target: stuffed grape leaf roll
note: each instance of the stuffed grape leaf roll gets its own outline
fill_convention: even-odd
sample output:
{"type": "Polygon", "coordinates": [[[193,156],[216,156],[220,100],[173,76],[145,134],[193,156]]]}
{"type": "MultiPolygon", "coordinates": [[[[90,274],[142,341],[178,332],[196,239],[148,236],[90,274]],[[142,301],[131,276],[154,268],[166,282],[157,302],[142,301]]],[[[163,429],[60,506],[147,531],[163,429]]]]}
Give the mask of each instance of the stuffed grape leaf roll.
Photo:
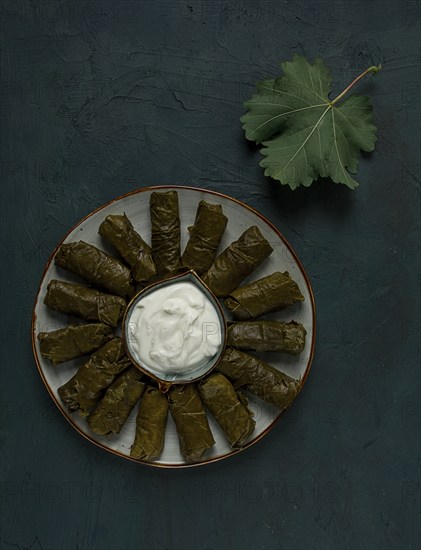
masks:
{"type": "Polygon", "coordinates": [[[182,257],[182,265],[193,270],[200,275],[206,272],[212,265],[217,250],[227,225],[228,219],[223,213],[221,205],[217,204],[211,204],[201,199],[197,209],[194,225],[188,228],[190,236],[182,257]]]}
{"type": "Polygon", "coordinates": [[[152,249],[134,229],[133,225],[125,214],[121,215],[108,215],[99,227],[99,234],[112,244],[112,245],[131,268],[131,272],[134,279],[140,285],[144,286],[156,276],[156,268],[152,258],[152,249]]]}
{"type": "Polygon", "coordinates": [[[94,353],[93,353],[88,361],[82,365],[71,379],[58,389],[58,393],[62,401],[68,410],[72,412],[79,410],[82,416],[88,416],[104,394],[105,390],[110,386],[119,374],[129,367],[131,363],[126,355],[125,350],[124,343],[121,338],[114,338],[107,343],[94,353]]]}
{"type": "Polygon", "coordinates": [[[108,341],[112,332],[112,328],[106,324],[100,323],[92,323],[88,324],[72,324],[60,329],[49,332],[39,332],[38,337],[41,354],[55,365],[89,354],[101,347],[104,343],[108,341]]]}
{"type": "Polygon", "coordinates": [[[150,214],[152,235],[151,239],[152,243],[152,254],[159,278],[163,278],[175,275],[180,272],[181,268],[180,239],[180,229],[179,206],[178,195],[176,191],[170,191],[166,192],[153,192],[150,197],[150,214]]]}
{"type": "Polygon", "coordinates": [[[245,397],[237,393],[229,380],[222,373],[213,373],[201,381],[198,385],[199,392],[203,402],[208,409],[215,418],[227,437],[232,447],[242,447],[256,427],[253,418],[253,414],[248,408],[248,403],[245,397]]]}
{"type": "Polygon", "coordinates": [[[89,416],[87,421],[91,431],[99,435],[119,434],[121,430],[129,417],[131,412],[140,398],[145,388],[145,384],[142,380],[143,376],[139,370],[132,366],[119,375],[115,381],[108,388],[105,394],[93,412],[89,416]]]}
{"type": "Polygon", "coordinates": [[[102,251],[96,247],[83,241],[79,241],[61,245],[55,257],[55,263],[61,267],[70,271],[80,276],[92,284],[108,291],[113,294],[124,297],[131,297],[134,293],[134,289],[129,268],[112,256],[102,251]]]}
{"type": "Polygon", "coordinates": [[[48,285],[44,303],[49,308],[87,320],[95,321],[99,321],[114,327],[122,317],[127,304],[123,297],[103,293],[96,289],[82,285],[79,285],[58,280],[51,280],[48,285]]]}
{"type": "Polygon", "coordinates": [[[228,323],[227,338],[227,345],[242,350],[251,350],[259,352],[272,351],[284,352],[294,355],[301,353],[303,351],[305,344],[306,331],[303,325],[294,321],[288,322],[262,320],[260,321],[248,321],[232,323],[228,323]]]}
{"type": "Polygon", "coordinates": [[[135,438],[130,452],[130,456],[139,460],[145,460],[147,461],[158,458],[162,452],[164,445],[168,411],[168,401],[164,394],[158,389],[152,386],[147,386],[140,400],[139,409],[136,420],[136,427],[135,438]]]}
{"type": "Polygon", "coordinates": [[[247,390],[282,410],[288,407],[292,402],[296,396],[299,390],[299,381],[295,380],[277,369],[265,363],[258,358],[241,351],[231,348],[227,348],[216,368],[217,371],[225,375],[233,384],[235,389],[242,388],[247,390]]]}
{"type": "Polygon", "coordinates": [[[213,446],[215,442],[210,429],[205,411],[198,391],[194,384],[189,384],[172,386],[168,393],[169,408],[175,423],[181,452],[186,461],[191,462],[197,461],[202,457],[206,450],[213,446]]]}
{"type": "Polygon", "coordinates": [[[210,268],[203,277],[203,281],[214,293],[218,297],[225,297],[239,285],[241,281],[253,272],[271,253],[273,249],[263,235],[257,226],[252,226],[245,231],[239,238],[228,246],[215,260],[210,268]]]}
{"type": "Polygon", "coordinates": [[[297,284],[290,276],[288,272],[276,272],[270,275],[231,291],[225,302],[226,307],[230,310],[235,320],[246,320],[258,317],[266,313],[279,310],[292,305],[297,302],[304,301],[304,298],[297,284]]]}

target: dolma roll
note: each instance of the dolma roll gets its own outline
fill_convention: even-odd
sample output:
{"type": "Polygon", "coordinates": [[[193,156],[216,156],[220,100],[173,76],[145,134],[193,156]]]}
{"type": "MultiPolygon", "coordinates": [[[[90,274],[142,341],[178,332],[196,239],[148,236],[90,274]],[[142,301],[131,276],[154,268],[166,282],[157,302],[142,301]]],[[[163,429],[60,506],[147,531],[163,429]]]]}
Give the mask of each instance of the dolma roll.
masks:
{"type": "Polygon", "coordinates": [[[136,427],[135,438],[130,452],[130,456],[139,460],[144,460],[148,461],[159,457],[163,450],[164,444],[168,410],[168,401],[164,394],[158,389],[152,386],[147,386],[141,398],[139,409],[136,420],[136,427]]]}
{"type": "Polygon", "coordinates": [[[101,347],[104,343],[108,341],[112,332],[112,328],[106,324],[100,323],[92,323],[88,324],[72,324],[60,329],[49,332],[39,332],[38,337],[41,354],[55,365],[89,354],[101,347]]]}
{"type": "Polygon", "coordinates": [[[273,250],[269,243],[263,236],[257,226],[252,226],[241,235],[238,240],[230,244],[215,260],[210,268],[206,273],[203,280],[214,293],[218,297],[223,297],[228,295],[232,291],[237,288],[241,281],[249,275],[270,255],[273,250]]]}
{"type": "Polygon", "coordinates": [[[126,302],[123,297],[103,293],[93,288],[81,285],[74,284],[58,280],[51,280],[48,285],[46,295],[44,299],[44,304],[48,307],[86,320],[99,321],[109,325],[115,327],[123,315],[126,306],[126,302]]]}
{"type": "Polygon", "coordinates": [[[302,324],[292,321],[288,323],[277,321],[260,320],[262,321],[247,321],[228,324],[227,337],[227,346],[233,347],[242,350],[251,350],[259,352],[272,351],[283,352],[294,355],[301,353],[304,350],[306,331],[302,324]]]}
{"type": "Polygon", "coordinates": [[[226,377],[220,373],[215,373],[210,375],[199,383],[198,388],[203,402],[215,418],[227,437],[232,447],[242,447],[256,427],[253,418],[253,414],[247,407],[248,401],[243,395],[237,393],[232,385],[226,377]]]}
{"type": "Polygon", "coordinates": [[[165,278],[177,274],[181,269],[180,238],[180,224],[178,195],[176,191],[170,191],[166,192],[153,192],[150,197],[150,212],[152,236],[152,254],[159,278],[165,278]]]}
{"type": "Polygon", "coordinates": [[[217,204],[211,204],[201,199],[197,209],[194,225],[188,228],[190,236],[182,257],[182,265],[193,270],[200,275],[206,272],[212,265],[217,250],[228,222],[228,218],[223,213],[221,205],[217,204]]]}
{"type": "Polygon", "coordinates": [[[71,379],[58,389],[58,393],[62,401],[68,410],[72,412],[79,410],[82,416],[87,416],[97,404],[107,388],[111,385],[118,375],[130,366],[131,364],[125,352],[124,341],[120,338],[114,338],[107,343],[94,353],[86,363],[82,365],[71,379]]]}
{"type": "Polygon", "coordinates": [[[181,452],[186,461],[191,462],[197,461],[202,457],[206,450],[213,446],[215,442],[210,429],[205,411],[202,404],[199,393],[195,385],[191,384],[179,385],[172,386],[168,393],[169,408],[175,423],[181,452]]]}
{"type": "Polygon", "coordinates": [[[119,434],[121,430],[129,417],[131,412],[140,398],[145,388],[145,384],[142,380],[143,376],[139,370],[132,366],[119,375],[115,381],[110,385],[105,394],[93,412],[89,416],[87,421],[91,431],[99,435],[119,434]]]}
{"type": "Polygon", "coordinates": [[[61,245],[55,257],[55,263],[61,267],[70,271],[80,276],[92,284],[108,291],[113,294],[124,297],[131,297],[134,293],[134,289],[129,268],[124,265],[117,259],[94,246],[83,241],[79,241],[61,245]]]}
{"type": "Polygon", "coordinates": [[[265,363],[258,358],[241,351],[231,348],[227,348],[216,368],[217,371],[225,375],[233,384],[235,389],[242,388],[249,391],[264,400],[276,406],[282,410],[288,407],[297,395],[299,388],[299,381],[295,380],[277,369],[265,363]]]}
{"type": "Polygon", "coordinates": [[[145,286],[156,274],[156,268],[152,258],[152,249],[134,229],[132,224],[126,215],[108,215],[99,227],[99,234],[112,244],[121,256],[131,267],[131,272],[134,280],[140,285],[145,286]]]}
{"type": "Polygon", "coordinates": [[[246,320],[258,317],[266,313],[277,311],[292,305],[297,302],[304,301],[304,298],[297,284],[290,276],[288,272],[275,272],[270,275],[231,291],[225,302],[226,307],[230,310],[235,320],[246,320]]]}

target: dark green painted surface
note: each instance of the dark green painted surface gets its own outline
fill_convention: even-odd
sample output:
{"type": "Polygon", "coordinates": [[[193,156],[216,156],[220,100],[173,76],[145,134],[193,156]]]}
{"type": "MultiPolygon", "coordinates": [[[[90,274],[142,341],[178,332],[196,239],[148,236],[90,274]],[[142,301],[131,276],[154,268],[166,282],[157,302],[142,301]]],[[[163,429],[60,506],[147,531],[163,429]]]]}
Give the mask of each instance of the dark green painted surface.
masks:
{"type": "Polygon", "coordinates": [[[420,548],[419,435],[420,250],[419,167],[419,3],[415,1],[326,1],[274,2],[198,1],[35,1],[1,0],[4,47],[2,54],[2,172],[1,195],[2,323],[1,327],[2,489],[1,548],[38,550],[227,549],[304,550],[411,549],[420,548]],[[313,369],[302,394],[280,424],[264,440],[242,454],[210,466],[183,471],[160,471],[136,465],[97,449],[71,428],[53,405],[37,373],[30,346],[30,312],[46,259],[66,231],[95,207],[137,187],[159,184],[185,184],[223,191],[255,207],[276,224],[297,251],[312,281],[318,310],[318,339],[313,369]],[[245,141],[239,119],[254,82],[274,72],[279,61],[289,58],[293,52],[322,56],[333,69],[334,80],[344,85],[369,64],[383,62],[384,70],[376,79],[366,78],[357,91],[371,95],[375,107],[379,141],[375,153],[362,159],[357,179],[362,183],[356,192],[324,182],[294,193],[265,178],[258,167],[259,153],[245,141]]]}

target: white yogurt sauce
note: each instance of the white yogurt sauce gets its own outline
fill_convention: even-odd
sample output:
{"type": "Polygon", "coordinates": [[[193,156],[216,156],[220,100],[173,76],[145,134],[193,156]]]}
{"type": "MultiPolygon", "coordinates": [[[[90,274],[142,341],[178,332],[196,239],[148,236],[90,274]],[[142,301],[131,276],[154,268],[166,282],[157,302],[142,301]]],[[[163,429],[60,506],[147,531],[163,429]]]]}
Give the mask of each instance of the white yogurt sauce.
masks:
{"type": "Polygon", "coordinates": [[[142,366],[160,373],[185,373],[193,371],[205,365],[219,350],[222,342],[220,321],[215,307],[205,294],[198,289],[192,282],[179,282],[162,287],[141,298],[133,308],[128,322],[129,342],[132,352],[142,366]]]}

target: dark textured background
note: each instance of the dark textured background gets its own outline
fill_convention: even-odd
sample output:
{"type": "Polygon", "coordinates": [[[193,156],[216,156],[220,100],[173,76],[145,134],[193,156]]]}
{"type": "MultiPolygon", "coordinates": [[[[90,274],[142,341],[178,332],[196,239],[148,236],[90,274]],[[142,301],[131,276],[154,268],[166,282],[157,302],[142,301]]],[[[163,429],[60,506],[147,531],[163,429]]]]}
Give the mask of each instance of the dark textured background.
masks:
{"type": "Polygon", "coordinates": [[[1,200],[2,322],[1,326],[2,500],[1,548],[6,550],[259,549],[307,550],[410,549],[420,548],[419,373],[420,318],[419,313],[420,258],[419,159],[419,1],[348,1],[250,2],[199,0],[115,1],[2,0],[2,165],[1,200]],[[73,224],[102,203],[139,187],[159,184],[185,184],[222,191],[251,204],[276,224],[299,254],[313,284],[318,314],[318,338],[312,372],[299,399],[272,432],[252,449],[219,463],[183,471],[162,471],[133,464],[96,448],[74,431],[54,406],[39,377],[30,347],[30,314],[44,264],[55,245],[73,224]],[[343,86],[369,65],[383,62],[384,69],[377,78],[367,77],[357,90],[372,97],[379,129],[376,152],[362,159],[357,178],[361,184],[356,192],[324,181],[293,193],[261,175],[258,151],[245,141],[239,118],[256,81],[276,72],[279,61],[289,59],[294,52],[324,58],[332,69],[335,82],[343,86]]]}

